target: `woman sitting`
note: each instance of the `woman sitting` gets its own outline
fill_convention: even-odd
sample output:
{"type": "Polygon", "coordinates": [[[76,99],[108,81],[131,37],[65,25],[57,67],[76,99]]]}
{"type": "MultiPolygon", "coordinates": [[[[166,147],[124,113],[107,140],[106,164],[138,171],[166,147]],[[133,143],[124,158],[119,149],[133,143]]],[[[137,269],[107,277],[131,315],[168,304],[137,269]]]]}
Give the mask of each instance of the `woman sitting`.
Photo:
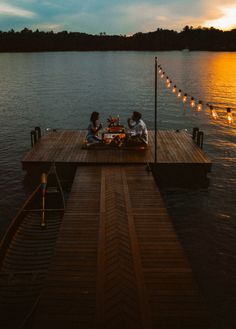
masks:
{"type": "Polygon", "coordinates": [[[88,143],[90,144],[94,144],[101,143],[102,141],[102,139],[97,135],[100,129],[102,129],[102,126],[99,120],[99,113],[97,112],[92,112],[90,119],[90,123],[88,127],[88,130],[86,138],[88,143]]]}

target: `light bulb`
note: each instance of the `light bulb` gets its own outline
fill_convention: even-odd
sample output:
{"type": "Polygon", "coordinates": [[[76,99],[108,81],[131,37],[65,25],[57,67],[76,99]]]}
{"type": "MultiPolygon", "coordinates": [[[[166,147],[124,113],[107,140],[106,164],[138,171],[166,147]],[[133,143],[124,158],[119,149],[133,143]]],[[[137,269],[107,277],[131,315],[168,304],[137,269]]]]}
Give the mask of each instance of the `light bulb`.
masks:
{"type": "Polygon", "coordinates": [[[170,88],[172,81],[170,80],[167,84],[167,88],[170,88]]]}
{"type": "Polygon", "coordinates": [[[181,89],[179,89],[177,97],[180,98],[181,97],[181,93],[182,93],[181,89]]]}
{"type": "Polygon", "coordinates": [[[195,101],[194,97],[191,97],[191,103],[190,104],[192,108],[195,107],[195,101]]]}
{"type": "Polygon", "coordinates": [[[174,93],[176,93],[177,88],[176,85],[174,85],[172,91],[174,93]]]}
{"type": "Polygon", "coordinates": [[[213,107],[214,106],[210,105],[210,109],[212,118],[215,120],[218,118],[218,115],[216,111],[213,107]]]}
{"type": "Polygon", "coordinates": [[[231,111],[231,108],[227,108],[227,120],[228,124],[232,124],[233,123],[233,119],[231,111]]]}
{"type": "Polygon", "coordinates": [[[197,110],[200,111],[202,110],[202,101],[199,101],[198,103],[197,110]]]}
{"type": "Polygon", "coordinates": [[[186,103],[187,99],[187,94],[185,93],[183,97],[183,103],[186,103]]]}

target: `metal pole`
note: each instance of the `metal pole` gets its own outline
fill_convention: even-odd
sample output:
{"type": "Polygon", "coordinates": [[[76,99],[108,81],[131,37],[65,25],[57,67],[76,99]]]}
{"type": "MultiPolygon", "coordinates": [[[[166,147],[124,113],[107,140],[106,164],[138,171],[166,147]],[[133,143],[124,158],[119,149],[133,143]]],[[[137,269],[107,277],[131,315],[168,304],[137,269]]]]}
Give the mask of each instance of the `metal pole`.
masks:
{"type": "Polygon", "coordinates": [[[155,150],[154,161],[156,164],[157,160],[157,57],[155,57],[155,120],[154,118],[155,124],[155,150]]]}

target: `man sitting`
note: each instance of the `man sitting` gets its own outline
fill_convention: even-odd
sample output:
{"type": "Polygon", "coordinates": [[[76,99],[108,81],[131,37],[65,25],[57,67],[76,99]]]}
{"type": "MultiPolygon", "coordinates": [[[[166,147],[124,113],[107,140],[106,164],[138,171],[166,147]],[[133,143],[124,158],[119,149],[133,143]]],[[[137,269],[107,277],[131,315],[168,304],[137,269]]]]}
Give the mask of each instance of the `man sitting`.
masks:
{"type": "Polygon", "coordinates": [[[127,145],[146,146],[147,146],[148,142],[148,133],[146,125],[142,119],[142,114],[139,112],[134,111],[132,117],[133,118],[128,118],[128,125],[130,129],[130,135],[127,140],[127,145]]]}

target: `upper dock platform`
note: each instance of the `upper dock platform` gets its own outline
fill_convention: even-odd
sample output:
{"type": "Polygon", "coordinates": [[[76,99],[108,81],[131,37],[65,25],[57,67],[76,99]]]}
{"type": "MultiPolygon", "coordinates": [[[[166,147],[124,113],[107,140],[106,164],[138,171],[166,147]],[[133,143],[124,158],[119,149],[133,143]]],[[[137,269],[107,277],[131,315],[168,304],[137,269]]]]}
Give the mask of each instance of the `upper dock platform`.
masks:
{"type": "MultiPolygon", "coordinates": [[[[149,131],[149,144],[147,149],[127,148],[107,148],[87,149],[83,148],[85,142],[86,130],[56,130],[48,133],[41,138],[36,144],[26,155],[22,161],[23,169],[32,172],[45,170],[53,162],[57,163],[57,168],[62,168],[61,173],[69,172],[68,167],[76,167],[80,165],[98,164],[102,165],[107,164],[125,165],[132,164],[153,164],[154,160],[155,136],[154,131],[149,131]]],[[[207,173],[211,171],[212,163],[200,147],[196,145],[191,135],[183,131],[166,130],[157,132],[157,162],[152,168],[156,178],[159,180],[159,185],[181,185],[184,180],[189,183],[190,181],[199,182],[206,179],[207,173]]]]}
{"type": "MultiPolygon", "coordinates": [[[[85,139],[86,131],[82,130],[57,130],[48,133],[42,137],[38,143],[28,152],[22,161],[23,167],[27,167],[27,164],[38,162],[54,162],[63,163],[90,164],[94,163],[99,164],[107,164],[111,163],[126,164],[135,163],[144,164],[154,162],[154,132],[149,130],[149,144],[147,149],[126,148],[126,149],[115,148],[83,149],[85,139]]],[[[195,144],[190,135],[183,131],[166,130],[157,132],[157,163],[194,163],[203,164],[210,167],[211,162],[201,149],[195,144]]]]}

